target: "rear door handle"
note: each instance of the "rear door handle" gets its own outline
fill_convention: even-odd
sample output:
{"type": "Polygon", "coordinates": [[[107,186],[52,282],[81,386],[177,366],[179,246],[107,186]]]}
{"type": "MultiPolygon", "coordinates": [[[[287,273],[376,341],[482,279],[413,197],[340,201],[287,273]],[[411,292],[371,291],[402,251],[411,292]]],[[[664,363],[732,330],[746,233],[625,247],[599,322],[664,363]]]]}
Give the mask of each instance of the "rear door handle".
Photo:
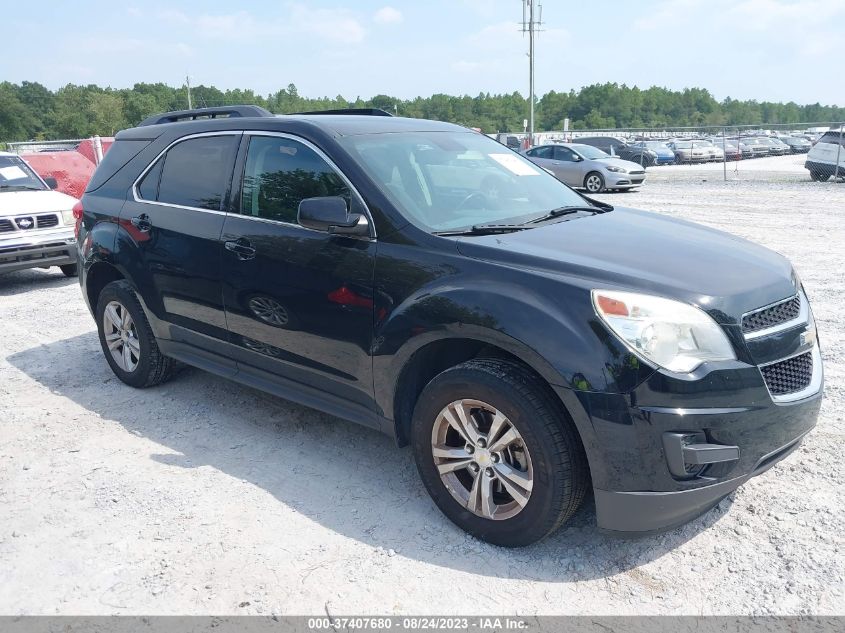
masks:
{"type": "Polygon", "coordinates": [[[224,242],[224,245],[227,250],[235,253],[240,260],[249,260],[255,258],[256,250],[246,238],[239,238],[236,240],[229,240],[224,242]]]}
{"type": "Polygon", "coordinates": [[[142,232],[148,232],[152,229],[152,224],[149,217],[145,212],[137,216],[132,217],[130,221],[133,226],[142,232]]]}

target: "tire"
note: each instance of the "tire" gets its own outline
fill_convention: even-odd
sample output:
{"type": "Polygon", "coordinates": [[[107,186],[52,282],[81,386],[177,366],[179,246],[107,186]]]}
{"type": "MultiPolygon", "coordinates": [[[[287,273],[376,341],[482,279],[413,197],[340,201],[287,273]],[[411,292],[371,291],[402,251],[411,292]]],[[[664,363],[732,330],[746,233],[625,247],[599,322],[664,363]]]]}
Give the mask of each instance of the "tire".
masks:
{"type": "Polygon", "coordinates": [[[77,264],[67,264],[59,267],[62,273],[67,277],[75,277],[78,275],[78,271],[77,264]]]}
{"type": "Polygon", "coordinates": [[[573,424],[552,394],[546,391],[539,378],[521,365],[508,360],[481,358],[466,362],[442,372],[425,387],[415,407],[411,435],[414,456],[421,479],[436,505],[456,525],[479,539],[500,546],[515,547],[528,545],[549,535],[573,515],[582,502],[590,482],[583,449],[573,424]],[[469,418],[471,431],[461,432],[447,419],[459,420],[461,407],[469,418]],[[480,482],[489,482],[487,499],[492,503],[485,507],[482,491],[472,498],[480,477],[480,482]],[[511,435],[516,432],[516,439],[495,451],[488,452],[483,440],[490,439],[489,447],[494,448],[511,435]],[[474,432],[483,434],[470,455],[467,440],[474,432]],[[530,488],[516,488],[519,492],[511,494],[514,482],[529,480],[530,488]],[[491,432],[498,413],[505,419],[497,432],[491,432]]]}
{"type": "Polygon", "coordinates": [[[145,388],[160,384],[168,380],[174,373],[177,363],[161,353],[151,328],[133,288],[126,280],[119,280],[107,284],[99,295],[95,314],[101,346],[108,363],[115,374],[122,382],[137,388],[145,388]],[[119,322],[126,327],[126,338],[114,339],[115,333],[121,329],[116,326],[119,322]],[[119,344],[114,353],[109,347],[109,342],[119,344]],[[110,308],[109,326],[105,322],[107,308],[110,308]],[[124,354],[129,346],[128,359],[124,354]]]}
{"type": "Polygon", "coordinates": [[[598,172],[593,171],[587,174],[584,180],[584,188],[590,193],[599,193],[605,190],[605,182],[603,176],[598,172]]]}
{"type": "Polygon", "coordinates": [[[830,174],[828,174],[815,170],[810,171],[811,180],[819,182],[826,182],[830,178],[830,174]]]}

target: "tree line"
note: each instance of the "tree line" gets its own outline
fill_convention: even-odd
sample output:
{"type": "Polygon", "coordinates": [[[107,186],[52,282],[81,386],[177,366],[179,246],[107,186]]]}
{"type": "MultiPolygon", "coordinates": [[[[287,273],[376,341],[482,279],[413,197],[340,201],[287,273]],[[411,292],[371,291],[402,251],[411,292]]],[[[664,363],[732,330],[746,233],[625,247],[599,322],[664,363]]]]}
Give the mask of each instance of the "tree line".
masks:
{"type": "MultiPolygon", "coordinates": [[[[705,89],[691,88],[678,91],[660,87],[641,89],[615,83],[603,83],[565,92],[550,91],[537,99],[535,107],[535,130],[562,130],[564,118],[569,118],[571,129],[587,129],[625,127],[661,127],[776,124],[845,120],[845,107],[728,99],[719,102],[705,89]]],[[[187,87],[174,87],[159,83],[137,83],[132,88],[118,89],[69,84],[53,92],[37,82],[0,82],[0,141],[76,138],[94,135],[112,135],[118,130],[132,126],[154,113],[187,108],[187,87]]],[[[250,90],[224,90],[202,85],[191,88],[193,107],[245,104],[259,105],[275,113],[283,113],[351,107],[376,107],[404,116],[441,120],[478,128],[487,133],[502,131],[520,131],[527,114],[527,99],[519,93],[454,96],[443,94],[404,100],[381,94],[365,100],[359,97],[351,101],[342,96],[315,98],[301,97],[294,84],[265,96],[250,90]]]]}

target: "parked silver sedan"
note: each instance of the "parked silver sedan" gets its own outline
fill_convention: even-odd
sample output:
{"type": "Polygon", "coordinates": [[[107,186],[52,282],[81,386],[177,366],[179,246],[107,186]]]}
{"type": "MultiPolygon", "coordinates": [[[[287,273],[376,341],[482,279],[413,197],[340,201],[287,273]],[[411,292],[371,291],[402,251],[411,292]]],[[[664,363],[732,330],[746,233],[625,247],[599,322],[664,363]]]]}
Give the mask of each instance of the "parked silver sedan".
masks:
{"type": "Polygon", "coordinates": [[[574,188],[584,188],[590,193],[598,193],[602,191],[628,189],[640,186],[645,180],[645,169],[639,164],[614,157],[599,149],[588,145],[576,144],[553,144],[536,146],[522,152],[526,157],[539,166],[544,168],[564,183],[574,188]]]}

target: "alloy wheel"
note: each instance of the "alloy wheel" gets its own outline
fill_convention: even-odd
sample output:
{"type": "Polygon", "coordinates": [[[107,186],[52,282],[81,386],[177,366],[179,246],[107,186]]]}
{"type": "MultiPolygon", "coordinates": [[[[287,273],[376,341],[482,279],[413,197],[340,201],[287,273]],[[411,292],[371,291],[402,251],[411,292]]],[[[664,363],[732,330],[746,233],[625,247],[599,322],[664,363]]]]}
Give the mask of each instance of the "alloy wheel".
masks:
{"type": "Polygon", "coordinates": [[[504,414],[491,405],[478,400],[464,399],[452,402],[440,411],[432,428],[431,449],[433,458],[443,483],[454,499],[477,516],[493,520],[506,520],[521,512],[528,502],[533,488],[533,469],[530,455],[523,439],[516,427],[504,414]]]}
{"type": "Polygon", "coordinates": [[[119,301],[112,301],[106,305],[103,315],[103,324],[105,340],[112,357],[118,366],[124,371],[130,373],[136,369],[140,361],[140,345],[135,324],[128,310],[119,301]]]}
{"type": "Polygon", "coordinates": [[[600,177],[594,174],[587,177],[586,183],[586,187],[588,191],[592,193],[596,193],[600,191],[602,187],[602,183],[600,177]]]}

